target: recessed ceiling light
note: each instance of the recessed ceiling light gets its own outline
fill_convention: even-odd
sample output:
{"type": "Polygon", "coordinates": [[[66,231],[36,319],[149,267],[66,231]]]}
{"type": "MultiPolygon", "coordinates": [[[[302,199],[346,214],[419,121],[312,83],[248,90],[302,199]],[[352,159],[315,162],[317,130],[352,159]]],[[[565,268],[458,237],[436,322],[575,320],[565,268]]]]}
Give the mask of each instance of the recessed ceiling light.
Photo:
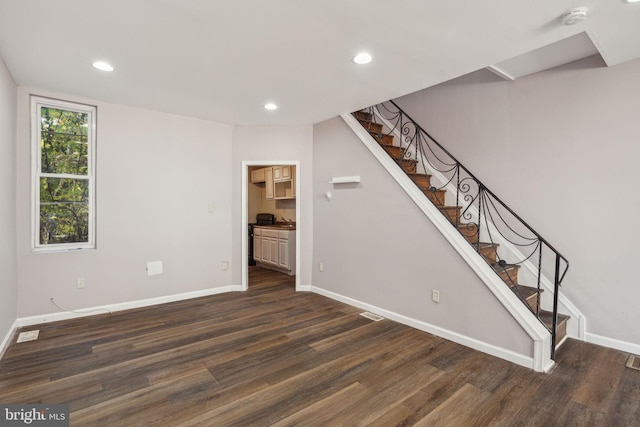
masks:
{"type": "Polygon", "coordinates": [[[628,3],[640,2],[640,0],[627,0],[628,3]]]}
{"type": "Polygon", "coordinates": [[[370,63],[373,59],[371,55],[365,52],[362,52],[357,55],[353,58],[353,62],[360,65],[366,64],[370,63]]]}
{"type": "Polygon", "coordinates": [[[272,103],[268,103],[264,105],[264,108],[268,110],[276,110],[278,108],[276,104],[272,103]]]}
{"type": "Polygon", "coordinates": [[[114,71],[114,67],[112,66],[108,63],[101,61],[97,61],[92,64],[93,67],[102,71],[107,71],[109,72],[114,71]]]}

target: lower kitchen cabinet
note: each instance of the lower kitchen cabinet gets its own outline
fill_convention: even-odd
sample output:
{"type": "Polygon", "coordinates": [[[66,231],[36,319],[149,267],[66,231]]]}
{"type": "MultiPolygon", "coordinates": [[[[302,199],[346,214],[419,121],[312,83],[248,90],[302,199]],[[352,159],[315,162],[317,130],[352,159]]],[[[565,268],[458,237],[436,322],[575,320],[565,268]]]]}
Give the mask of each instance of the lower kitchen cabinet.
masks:
{"type": "Polygon", "coordinates": [[[296,230],[285,230],[272,227],[254,227],[254,259],[260,266],[283,272],[291,275],[295,275],[295,247],[296,241],[295,236],[296,230]]]}

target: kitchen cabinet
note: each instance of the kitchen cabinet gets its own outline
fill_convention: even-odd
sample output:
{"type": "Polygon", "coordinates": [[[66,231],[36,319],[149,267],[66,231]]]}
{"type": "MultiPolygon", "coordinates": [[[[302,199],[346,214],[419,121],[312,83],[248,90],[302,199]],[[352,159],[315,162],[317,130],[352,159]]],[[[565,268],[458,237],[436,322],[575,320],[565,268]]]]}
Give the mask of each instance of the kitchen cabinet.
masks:
{"type": "Polygon", "coordinates": [[[251,171],[251,175],[250,179],[251,183],[261,183],[265,182],[265,173],[267,168],[262,168],[258,169],[255,169],[251,171]]]}
{"type": "Polygon", "coordinates": [[[287,230],[274,227],[254,227],[254,258],[258,265],[286,273],[290,275],[295,274],[295,267],[296,263],[295,256],[295,230],[287,230]]]}
{"type": "Polygon", "coordinates": [[[265,176],[265,198],[268,199],[274,199],[274,191],[273,172],[273,168],[269,167],[270,168],[264,168],[265,176]]]}
{"type": "Polygon", "coordinates": [[[274,182],[274,199],[295,199],[296,195],[295,184],[295,166],[273,166],[274,182]]]}
{"type": "Polygon", "coordinates": [[[292,179],[291,168],[293,167],[289,166],[274,166],[273,169],[273,178],[274,182],[278,182],[290,180],[292,179]]]}
{"type": "Polygon", "coordinates": [[[289,243],[288,239],[284,239],[278,238],[278,266],[283,269],[290,270],[290,258],[289,243]]]}
{"type": "Polygon", "coordinates": [[[295,199],[295,166],[282,165],[280,166],[275,166],[262,168],[251,171],[251,183],[265,183],[265,199],[269,200],[290,199],[295,199]]]}

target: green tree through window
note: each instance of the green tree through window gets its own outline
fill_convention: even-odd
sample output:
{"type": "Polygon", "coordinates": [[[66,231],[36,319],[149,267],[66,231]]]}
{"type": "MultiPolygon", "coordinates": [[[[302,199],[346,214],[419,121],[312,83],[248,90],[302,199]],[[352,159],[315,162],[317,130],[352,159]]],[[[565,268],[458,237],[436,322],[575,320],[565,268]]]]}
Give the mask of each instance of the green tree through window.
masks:
{"type": "Polygon", "coordinates": [[[92,225],[93,221],[92,202],[93,196],[92,155],[94,108],[75,104],[68,106],[72,108],[62,108],[56,103],[41,99],[36,103],[38,128],[37,150],[38,154],[37,169],[37,230],[36,247],[49,247],[58,245],[78,247],[93,246],[92,225]]]}

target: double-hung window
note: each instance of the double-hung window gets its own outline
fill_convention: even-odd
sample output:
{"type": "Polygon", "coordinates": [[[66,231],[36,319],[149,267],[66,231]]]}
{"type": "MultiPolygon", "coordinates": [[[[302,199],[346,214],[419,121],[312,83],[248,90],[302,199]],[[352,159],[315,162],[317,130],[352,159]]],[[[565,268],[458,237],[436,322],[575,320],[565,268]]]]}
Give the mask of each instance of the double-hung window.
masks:
{"type": "Polygon", "coordinates": [[[38,97],[31,98],[32,143],[32,166],[33,246],[35,250],[55,250],[95,248],[95,151],[96,129],[96,107],[92,106],[38,97]]]}

